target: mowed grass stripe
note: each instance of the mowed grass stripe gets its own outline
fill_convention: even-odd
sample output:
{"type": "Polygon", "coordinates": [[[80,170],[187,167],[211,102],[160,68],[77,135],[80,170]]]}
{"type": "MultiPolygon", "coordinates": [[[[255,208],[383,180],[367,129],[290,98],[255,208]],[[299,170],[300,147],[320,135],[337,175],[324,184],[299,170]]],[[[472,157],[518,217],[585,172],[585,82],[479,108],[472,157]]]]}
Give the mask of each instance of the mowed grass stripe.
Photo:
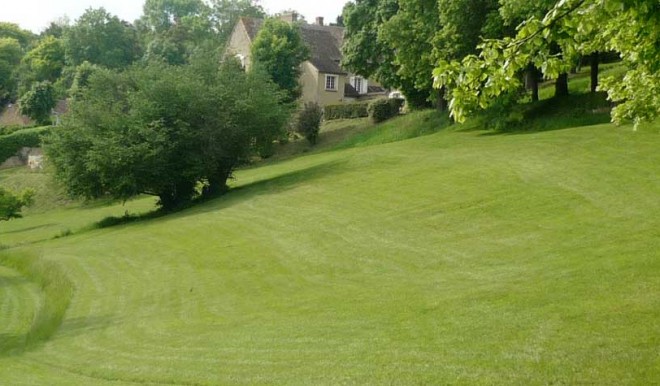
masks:
{"type": "Polygon", "coordinates": [[[37,286],[18,274],[17,272],[4,267],[0,266],[0,356],[6,355],[21,349],[25,343],[36,314],[41,306],[41,297],[37,286]]]}
{"type": "Polygon", "coordinates": [[[653,198],[660,196],[658,138],[652,134],[604,126],[516,136],[481,136],[477,133],[448,132],[392,144],[318,154],[237,173],[236,190],[225,197],[168,217],[48,242],[46,257],[64,266],[78,289],[59,332],[46,346],[0,367],[0,379],[21,380],[18,372],[30,360],[99,379],[159,383],[456,383],[473,384],[512,383],[643,383],[657,380],[658,294],[660,208],[653,198]]]}

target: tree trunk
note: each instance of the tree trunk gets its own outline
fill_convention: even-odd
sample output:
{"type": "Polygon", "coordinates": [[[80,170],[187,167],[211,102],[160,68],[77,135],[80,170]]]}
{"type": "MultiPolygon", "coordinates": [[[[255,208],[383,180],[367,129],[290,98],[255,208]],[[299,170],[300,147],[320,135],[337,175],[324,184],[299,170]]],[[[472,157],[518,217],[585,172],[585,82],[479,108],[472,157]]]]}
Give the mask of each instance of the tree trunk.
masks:
{"type": "Polygon", "coordinates": [[[531,98],[533,103],[539,101],[539,90],[538,75],[538,71],[534,65],[530,63],[527,69],[526,74],[526,85],[527,89],[531,90],[532,94],[531,98]]]}
{"type": "Polygon", "coordinates": [[[437,100],[436,105],[437,105],[437,109],[441,112],[443,112],[447,111],[448,107],[448,106],[447,102],[445,98],[446,94],[446,88],[443,86],[438,92],[437,100]]]}
{"type": "Polygon", "coordinates": [[[597,90],[599,78],[599,66],[600,56],[598,51],[597,51],[592,54],[591,59],[591,93],[595,93],[597,90]]]}
{"type": "Polygon", "coordinates": [[[568,81],[568,75],[567,73],[563,73],[559,75],[560,76],[556,79],[555,88],[555,97],[569,96],[568,81]]]}
{"type": "Polygon", "coordinates": [[[209,178],[209,184],[203,191],[203,196],[214,196],[219,195],[224,193],[228,190],[227,181],[231,175],[232,167],[225,167],[219,169],[216,175],[209,178]]]}

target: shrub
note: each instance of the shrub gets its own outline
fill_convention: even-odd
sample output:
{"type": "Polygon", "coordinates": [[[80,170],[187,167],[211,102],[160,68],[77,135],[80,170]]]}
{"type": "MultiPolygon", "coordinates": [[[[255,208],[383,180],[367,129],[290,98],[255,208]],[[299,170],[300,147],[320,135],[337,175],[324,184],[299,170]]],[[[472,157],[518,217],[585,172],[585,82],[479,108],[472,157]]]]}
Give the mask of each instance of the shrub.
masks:
{"type": "Polygon", "coordinates": [[[335,105],[329,105],[324,107],[324,120],[347,119],[352,119],[365,117],[369,117],[368,108],[368,102],[357,102],[359,103],[354,103],[335,105]]]}
{"type": "Polygon", "coordinates": [[[50,119],[51,111],[56,105],[55,89],[51,83],[47,81],[34,84],[30,91],[29,91],[19,100],[20,109],[21,113],[33,119],[38,123],[44,125],[50,123],[50,119]]]}
{"type": "Polygon", "coordinates": [[[16,195],[0,187],[0,221],[6,221],[15,218],[22,218],[21,209],[26,206],[29,206],[33,201],[34,192],[31,190],[27,190],[19,195],[16,195]]]}
{"type": "Polygon", "coordinates": [[[6,126],[0,128],[0,136],[3,136],[11,134],[18,131],[31,128],[36,127],[35,125],[30,125],[26,126],[14,124],[6,126]]]}
{"type": "Polygon", "coordinates": [[[394,117],[398,115],[402,106],[403,106],[404,100],[395,98],[389,99],[382,98],[373,101],[369,104],[368,109],[369,115],[375,123],[379,123],[394,117]]]}
{"type": "Polygon", "coordinates": [[[315,145],[318,137],[323,112],[318,103],[312,102],[307,102],[299,113],[296,124],[296,131],[307,139],[311,145],[315,145]]]}
{"type": "Polygon", "coordinates": [[[41,146],[41,138],[51,131],[51,127],[38,127],[38,128],[19,130],[8,135],[0,136],[0,163],[15,155],[24,147],[37,147],[41,146]]]}

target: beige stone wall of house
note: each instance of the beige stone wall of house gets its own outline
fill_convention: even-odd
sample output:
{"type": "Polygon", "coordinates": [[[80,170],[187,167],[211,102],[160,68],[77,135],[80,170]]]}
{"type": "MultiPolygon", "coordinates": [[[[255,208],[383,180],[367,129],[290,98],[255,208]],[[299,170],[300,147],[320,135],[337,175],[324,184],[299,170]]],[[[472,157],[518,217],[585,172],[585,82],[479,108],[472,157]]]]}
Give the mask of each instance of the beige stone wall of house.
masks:
{"type": "Polygon", "coordinates": [[[306,61],[302,65],[302,71],[300,80],[302,88],[302,93],[301,98],[303,103],[312,102],[319,103],[318,95],[319,77],[319,72],[311,63],[306,61]]]}
{"type": "Polygon", "coordinates": [[[230,38],[226,51],[228,56],[235,57],[239,55],[243,58],[245,68],[249,70],[251,63],[251,51],[250,53],[251,42],[248,34],[242,22],[238,22],[230,38]]]}
{"type": "Polygon", "coordinates": [[[318,79],[317,88],[318,86],[318,101],[319,105],[323,106],[337,104],[344,102],[344,86],[347,81],[347,77],[344,75],[340,75],[320,73],[318,79]],[[326,90],[326,75],[336,76],[336,90],[326,90]]]}

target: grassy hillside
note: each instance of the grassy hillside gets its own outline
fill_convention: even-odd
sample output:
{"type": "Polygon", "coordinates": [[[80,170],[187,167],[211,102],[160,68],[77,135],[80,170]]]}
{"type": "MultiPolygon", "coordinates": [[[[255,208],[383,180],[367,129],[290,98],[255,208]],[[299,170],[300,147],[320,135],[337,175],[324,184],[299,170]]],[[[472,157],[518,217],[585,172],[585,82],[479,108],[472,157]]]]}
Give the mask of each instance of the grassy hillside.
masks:
{"type": "MultiPolygon", "coordinates": [[[[30,214],[23,219],[0,224],[0,245],[17,245],[0,252],[0,316],[0,349],[0,381],[9,384],[92,384],[117,383],[224,384],[231,383],[358,384],[381,383],[410,384],[650,384],[660,380],[660,199],[660,125],[654,123],[634,133],[630,127],[599,126],[493,135],[484,131],[449,128],[427,136],[394,142],[414,135],[395,134],[404,127],[423,128],[423,119],[438,119],[420,112],[415,123],[402,118],[385,126],[365,128],[365,136],[348,138],[339,148],[240,171],[229,195],[172,215],[105,229],[85,227],[106,216],[126,211],[122,206],[77,207],[30,214]],[[58,226],[77,231],[69,237],[51,239],[58,226]],[[57,293],[66,294],[71,289],[70,301],[57,303],[57,293]]],[[[131,202],[130,212],[146,211],[154,202],[149,198],[131,202]]]]}

